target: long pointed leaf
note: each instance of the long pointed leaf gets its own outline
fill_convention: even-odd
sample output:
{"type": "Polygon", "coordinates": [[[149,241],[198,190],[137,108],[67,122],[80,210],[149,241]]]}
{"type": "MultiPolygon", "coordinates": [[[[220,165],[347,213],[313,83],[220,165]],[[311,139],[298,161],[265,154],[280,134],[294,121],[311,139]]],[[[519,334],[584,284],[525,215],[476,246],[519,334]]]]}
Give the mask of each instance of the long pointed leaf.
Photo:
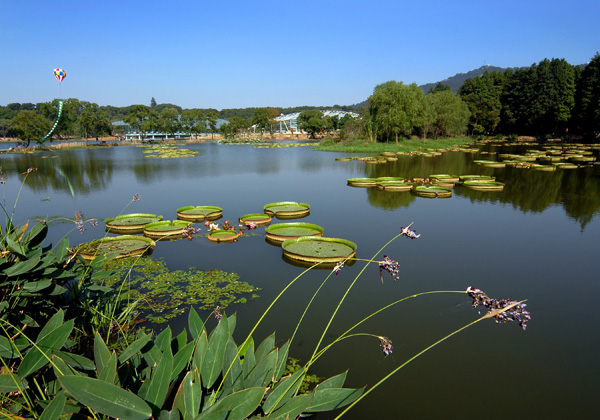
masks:
{"type": "MultiPolygon", "coordinates": [[[[152,379],[149,387],[144,397],[145,400],[152,406],[159,410],[161,409],[167,397],[167,394],[171,380],[171,376],[173,367],[173,357],[170,351],[165,352],[157,364],[153,372],[152,379]]],[[[155,409],[155,417],[157,413],[155,409]]]]}
{"type": "Polygon", "coordinates": [[[193,366],[200,372],[203,364],[208,346],[208,340],[206,330],[203,330],[199,338],[198,339],[194,355],[194,362],[193,366]]]}
{"type": "Polygon", "coordinates": [[[267,398],[263,406],[264,411],[268,414],[272,411],[279,408],[289,400],[290,400],[299,388],[305,376],[303,368],[291,375],[283,379],[275,386],[273,390],[267,398]]]}
{"type": "Polygon", "coordinates": [[[27,383],[21,380],[17,375],[8,373],[4,374],[0,374],[0,393],[7,393],[12,392],[21,391],[28,388],[27,383]]]}
{"type": "Polygon", "coordinates": [[[230,336],[226,345],[224,363],[223,362],[224,389],[229,388],[233,391],[238,391],[244,388],[244,383],[240,359],[237,353],[238,351],[238,347],[230,336]]]}
{"type": "Polygon", "coordinates": [[[222,371],[225,347],[229,336],[227,318],[224,316],[211,334],[206,354],[201,371],[202,383],[204,387],[209,388],[212,386],[222,371]]]}
{"type": "Polygon", "coordinates": [[[315,395],[311,404],[305,411],[313,413],[316,412],[328,411],[343,407],[351,403],[359,397],[365,388],[358,389],[340,388],[327,388],[323,389],[317,389],[314,393],[315,395]]]}
{"type": "Polygon", "coordinates": [[[125,362],[139,351],[151,340],[152,336],[151,334],[148,334],[135,341],[124,350],[119,357],[118,360],[121,364],[125,362]]]}
{"type": "Polygon", "coordinates": [[[103,368],[98,375],[98,379],[108,383],[115,384],[116,380],[117,370],[117,357],[115,352],[111,356],[107,361],[103,368]]]}
{"type": "Polygon", "coordinates": [[[36,343],[37,347],[31,348],[23,360],[18,370],[19,375],[24,378],[33,373],[37,370],[49,363],[49,358],[51,355],[51,351],[60,349],[64,345],[74,326],[74,320],[70,320],[48,334],[36,343]]]}
{"type": "Polygon", "coordinates": [[[275,348],[275,335],[274,333],[269,336],[263,340],[263,341],[256,350],[255,353],[256,361],[259,362],[268,354],[275,348]]]}
{"type": "Polygon", "coordinates": [[[174,355],[173,359],[173,363],[171,375],[171,379],[175,379],[184,368],[189,364],[192,359],[194,350],[195,343],[192,341],[186,345],[174,355]]]}
{"type": "Polygon", "coordinates": [[[65,406],[66,400],[66,396],[64,391],[61,391],[54,397],[50,403],[44,410],[38,420],[58,420],[65,406]]]}
{"type": "Polygon", "coordinates": [[[202,401],[202,392],[201,385],[193,382],[194,373],[190,371],[184,378],[175,397],[173,408],[177,408],[182,414],[184,420],[194,420],[199,412],[202,401]]]}
{"type": "Polygon", "coordinates": [[[94,358],[96,366],[97,371],[101,372],[110,358],[111,354],[108,348],[101,337],[97,331],[94,340],[94,358]]]}
{"type": "Polygon", "coordinates": [[[63,376],[58,379],[64,389],[68,392],[78,401],[96,411],[109,416],[126,420],[143,420],[147,419],[151,416],[152,412],[149,406],[139,397],[131,393],[116,386],[100,380],[86,377],[74,376],[63,376]]]}
{"type": "Polygon", "coordinates": [[[260,404],[267,388],[258,387],[250,388],[237,392],[231,394],[223,398],[208,410],[198,418],[203,420],[212,414],[225,410],[229,413],[226,418],[229,420],[241,420],[246,419],[249,415],[253,413],[260,404]]]}
{"type": "Polygon", "coordinates": [[[311,403],[313,399],[313,394],[306,394],[304,395],[296,396],[290,400],[280,408],[271,413],[269,418],[275,420],[282,420],[295,419],[302,414],[311,403]]]}
{"type": "Polygon", "coordinates": [[[258,363],[246,378],[245,382],[247,387],[260,386],[266,386],[273,381],[277,363],[278,354],[278,350],[274,349],[258,363]]]}
{"type": "Polygon", "coordinates": [[[317,387],[318,390],[320,390],[328,388],[342,388],[346,378],[347,372],[348,371],[346,371],[341,374],[332,377],[320,383],[317,387]]]}
{"type": "Polygon", "coordinates": [[[273,378],[275,382],[279,381],[284,374],[288,358],[288,354],[290,345],[290,341],[289,340],[279,349],[278,354],[277,366],[275,371],[274,378],[273,378]]]}
{"type": "Polygon", "coordinates": [[[204,325],[200,317],[195,310],[191,307],[189,312],[188,319],[188,324],[191,336],[193,340],[197,339],[201,334],[204,329],[204,325]]]}

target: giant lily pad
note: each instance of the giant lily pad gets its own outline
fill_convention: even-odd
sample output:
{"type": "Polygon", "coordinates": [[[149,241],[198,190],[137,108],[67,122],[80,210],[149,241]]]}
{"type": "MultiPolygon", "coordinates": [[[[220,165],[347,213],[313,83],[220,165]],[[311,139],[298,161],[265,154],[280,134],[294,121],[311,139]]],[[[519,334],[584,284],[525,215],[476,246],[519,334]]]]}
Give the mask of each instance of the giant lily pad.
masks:
{"type": "Polygon", "coordinates": [[[185,206],[177,209],[177,219],[194,222],[199,222],[205,219],[212,220],[216,220],[222,216],[222,208],[215,206],[185,206]]]}
{"type": "Polygon", "coordinates": [[[348,240],[337,238],[332,238],[308,236],[304,236],[299,238],[285,240],[282,245],[284,256],[292,260],[316,263],[322,262],[327,263],[337,262],[354,257],[357,248],[356,244],[348,240]]]}
{"type": "Polygon", "coordinates": [[[144,228],[144,235],[154,239],[177,239],[183,237],[183,232],[188,226],[192,226],[191,222],[179,220],[175,220],[173,221],[163,221],[147,224],[144,228]]]}
{"type": "Polygon", "coordinates": [[[237,240],[240,235],[240,233],[234,230],[220,230],[213,230],[208,234],[208,239],[213,242],[233,242],[237,240]]]}
{"type": "Polygon", "coordinates": [[[395,181],[383,181],[376,183],[377,189],[386,191],[391,192],[403,192],[410,191],[413,186],[413,182],[395,181]]]}
{"type": "Polygon", "coordinates": [[[474,181],[466,181],[462,184],[468,188],[479,191],[502,191],[504,188],[504,183],[493,181],[478,181],[472,180],[474,181]]]}
{"type": "Polygon", "coordinates": [[[434,175],[429,175],[430,180],[437,180],[445,182],[454,183],[459,182],[459,176],[455,175],[445,174],[432,174],[434,175]]]}
{"type": "Polygon", "coordinates": [[[430,186],[423,185],[419,186],[414,186],[411,191],[414,194],[421,197],[430,198],[448,198],[452,196],[452,189],[444,187],[436,186],[430,186]]]}
{"type": "Polygon", "coordinates": [[[375,187],[377,182],[377,178],[349,178],[351,179],[347,179],[347,184],[348,186],[359,187],[375,187]]]}
{"type": "Polygon", "coordinates": [[[109,218],[105,219],[106,229],[108,232],[115,233],[126,233],[130,234],[143,232],[143,229],[146,224],[161,221],[164,216],[156,216],[155,214],[134,213],[121,215],[114,218],[109,218]]]}
{"type": "Polygon", "coordinates": [[[72,252],[80,255],[87,260],[92,260],[97,256],[102,254],[115,252],[118,254],[117,258],[123,258],[127,257],[147,254],[151,252],[156,244],[152,239],[139,236],[127,235],[114,237],[107,237],[90,242],[81,244],[72,249],[72,252]]]}
{"type": "Polygon", "coordinates": [[[246,225],[253,224],[257,226],[265,226],[270,224],[273,218],[267,214],[248,214],[240,217],[239,221],[246,225]]]}
{"type": "Polygon", "coordinates": [[[465,182],[463,181],[480,180],[491,181],[495,181],[495,178],[490,176],[484,175],[462,175],[460,176],[459,177],[460,181],[465,182]]]}
{"type": "Polygon", "coordinates": [[[269,215],[274,215],[278,218],[282,219],[287,218],[295,218],[307,216],[310,212],[310,205],[306,203],[300,203],[289,201],[283,202],[278,202],[266,204],[264,207],[264,212],[269,215]]]}
{"type": "Polygon", "coordinates": [[[283,242],[288,239],[297,238],[304,236],[322,236],[324,231],[323,227],[315,224],[299,222],[292,223],[282,223],[274,224],[266,228],[266,238],[267,240],[278,244],[283,242]]]}

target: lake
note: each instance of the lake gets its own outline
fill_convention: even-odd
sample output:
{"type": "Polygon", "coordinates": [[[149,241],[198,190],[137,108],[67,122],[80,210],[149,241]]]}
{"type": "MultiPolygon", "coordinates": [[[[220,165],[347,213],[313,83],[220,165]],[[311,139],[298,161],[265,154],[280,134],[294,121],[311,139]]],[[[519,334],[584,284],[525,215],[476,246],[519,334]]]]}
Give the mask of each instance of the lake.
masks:
{"type": "MultiPolygon", "coordinates": [[[[161,214],[165,220],[176,219],[176,209],[188,205],[211,205],[223,207],[223,220],[235,221],[246,213],[262,213],[264,204],[281,201],[307,202],[312,208],[309,216],[299,220],[322,225],[326,236],[346,238],[358,244],[357,257],[368,259],[412,221],[420,239],[399,238],[380,252],[401,263],[399,281],[384,273],[382,283],[377,265],[369,266],[350,292],[325,338],[327,343],[376,309],[415,293],[437,290],[466,290],[468,286],[478,287],[493,298],[526,299],[532,318],[525,332],[516,323],[495,325],[494,320],[485,320],[458,334],[407,366],[353,408],[345,417],[355,419],[382,417],[421,419],[503,418],[509,415],[530,419],[589,418],[597,411],[600,335],[600,318],[593,307],[600,294],[599,269],[600,219],[600,165],[582,169],[545,172],[512,168],[490,169],[475,165],[472,160],[489,158],[479,154],[451,152],[431,158],[405,156],[383,165],[335,161],[346,154],[318,152],[309,147],[257,148],[247,145],[186,144],[182,146],[200,152],[194,157],[171,159],[147,159],[141,147],[127,146],[0,156],[0,164],[7,179],[3,189],[3,203],[10,213],[18,196],[15,222],[54,217],[74,218],[75,211],[100,219],[133,212],[161,214]],[[347,178],[388,176],[423,177],[438,173],[492,175],[506,184],[504,192],[476,192],[457,185],[450,199],[433,199],[347,186],[347,178]],[[19,193],[23,174],[30,167],[36,168],[19,193]],[[137,193],[142,200],[130,202],[137,193]]],[[[394,352],[386,358],[376,338],[363,336],[340,342],[315,363],[311,371],[326,378],[349,369],[346,387],[367,387],[434,342],[483,315],[466,294],[450,293],[421,296],[394,306],[361,325],[358,331],[389,337],[393,342],[394,352]]],[[[261,288],[259,298],[228,308],[227,313],[237,312],[236,342],[240,343],[275,296],[304,269],[284,261],[281,248],[265,242],[263,227],[234,243],[211,243],[206,237],[157,243],[151,258],[163,259],[170,269],[218,269],[239,274],[240,279],[261,288]]],[[[291,347],[290,356],[307,361],[341,296],[365,264],[358,262],[330,278],[314,302],[291,347]]],[[[275,330],[279,346],[291,336],[306,304],[330,271],[316,269],[304,274],[283,296],[253,335],[258,343],[275,330]]],[[[80,234],[72,224],[64,223],[52,226],[49,238],[55,242],[67,234],[72,246],[105,236],[103,223],[80,234]]],[[[188,314],[171,322],[174,329],[182,329],[188,314]]],[[[501,147],[485,146],[485,150],[508,150],[501,147]]]]}

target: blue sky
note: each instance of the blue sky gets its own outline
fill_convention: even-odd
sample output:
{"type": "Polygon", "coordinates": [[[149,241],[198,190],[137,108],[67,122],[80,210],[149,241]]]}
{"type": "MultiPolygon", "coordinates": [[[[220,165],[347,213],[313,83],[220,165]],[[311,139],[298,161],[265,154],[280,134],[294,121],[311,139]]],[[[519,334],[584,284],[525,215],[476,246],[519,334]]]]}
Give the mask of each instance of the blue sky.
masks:
{"type": "Polygon", "coordinates": [[[0,79],[0,105],[16,102],[47,102],[57,97],[71,97],[104,105],[125,106],[133,104],[148,104],[153,96],[160,103],[172,103],[187,108],[207,108],[284,107],[306,105],[348,105],[364,101],[378,84],[390,80],[421,84],[432,82],[488,64],[503,67],[529,66],[546,58],[563,58],[572,64],[587,63],[600,49],[600,0],[589,0],[415,1],[312,1],[189,1],[63,0],[59,2],[32,0],[0,0],[0,56],[5,76],[0,79]],[[68,74],[60,89],[52,74],[54,67],[63,67],[68,74]]]}

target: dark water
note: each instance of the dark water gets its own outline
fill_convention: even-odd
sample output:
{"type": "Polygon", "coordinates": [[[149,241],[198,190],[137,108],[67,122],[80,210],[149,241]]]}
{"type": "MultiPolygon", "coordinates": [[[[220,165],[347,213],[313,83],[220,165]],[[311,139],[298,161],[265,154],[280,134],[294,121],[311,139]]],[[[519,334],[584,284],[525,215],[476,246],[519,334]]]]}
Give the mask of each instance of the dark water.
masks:
{"type": "MultiPolygon", "coordinates": [[[[77,209],[87,217],[105,218],[123,213],[142,212],[161,214],[166,219],[176,219],[175,209],[187,205],[217,205],[230,222],[247,213],[261,213],[265,203],[287,200],[310,203],[311,215],[302,220],[324,226],[326,236],[347,238],[358,245],[357,257],[368,259],[410,222],[421,236],[420,240],[398,239],[381,252],[402,263],[399,282],[386,275],[382,285],[377,266],[368,267],[349,294],[324,339],[327,343],[376,309],[408,295],[431,290],[463,290],[472,285],[497,298],[527,299],[532,318],[526,333],[515,324],[498,325],[487,319],[451,338],[406,367],[352,409],[347,418],[465,419],[515,417],[533,419],[589,418],[597,411],[600,335],[600,322],[595,305],[599,297],[600,167],[550,173],[518,169],[485,169],[471,162],[481,156],[452,151],[435,158],[404,157],[384,165],[334,161],[338,154],[313,151],[309,148],[256,149],[249,146],[185,145],[201,153],[194,158],[146,159],[141,148],[130,146],[30,155],[2,155],[0,161],[7,180],[3,188],[5,206],[11,211],[27,168],[36,166],[18,197],[16,221],[57,216],[72,218],[77,209]],[[347,178],[385,176],[427,176],[434,173],[491,174],[507,185],[502,193],[482,193],[456,187],[452,199],[432,199],[346,186],[347,178]],[[135,194],[141,194],[142,200],[128,205],[135,194]]],[[[356,331],[386,336],[393,341],[395,352],[385,359],[377,338],[362,336],[338,343],[314,365],[313,372],[325,377],[349,370],[346,386],[370,386],[425,347],[479,317],[465,293],[426,295],[397,305],[366,322],[356,331]]],[[[235,338],[240,343],[270,302],[302,269],[283,261],[281,249],[266,243],[259,227],[260,236],[245,237],[233,244],[213,244],[205,238],[158,243],[152,258],[163,258],[171,269],[218,269],[239,273],[241,279],[261,288],[260,298],[227,310],[239,313],[235,338]]],[[[292,345],[291,356],[307,360],[340,298],[364,266],[360,261],[331,278],[313,304],[292,345]]],[[[280,300],[254,335],[258,342],[275,330],[280,344],[290,337],[306,304],[328,272],[315,269],[301,277],[280,300]]],[[[101,226],[78,233],[71,224],[58,224],[50,230],[54,242],[67,233],[72,245],[105,236],[101,226]]],[[[173,328],[181,328],[185,320],[176,320],[173,328]]]]}

